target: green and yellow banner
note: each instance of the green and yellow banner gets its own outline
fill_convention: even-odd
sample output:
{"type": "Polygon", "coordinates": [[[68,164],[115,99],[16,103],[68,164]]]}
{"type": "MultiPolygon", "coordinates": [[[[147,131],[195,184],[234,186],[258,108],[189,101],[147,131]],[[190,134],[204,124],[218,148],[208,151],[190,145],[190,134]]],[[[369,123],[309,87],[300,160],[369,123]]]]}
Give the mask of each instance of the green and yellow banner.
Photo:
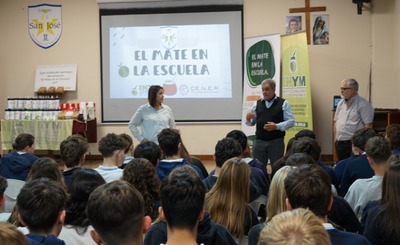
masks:
{"type": "Polygon", "coordinates": [[[281,56],[282,69],[282,78],[281,82],[282,94],[282,98],[288,100],[291,106],[295,120],[295,126],[286,132],[286,141],[294,136],[298,132],[303,129],[313,130],[312,102],[311,97],[311,87],[309,71],[309,62],[306,32],[299,32],[294,34],[284,35],[281,38],[282,58],[281,56]]]}

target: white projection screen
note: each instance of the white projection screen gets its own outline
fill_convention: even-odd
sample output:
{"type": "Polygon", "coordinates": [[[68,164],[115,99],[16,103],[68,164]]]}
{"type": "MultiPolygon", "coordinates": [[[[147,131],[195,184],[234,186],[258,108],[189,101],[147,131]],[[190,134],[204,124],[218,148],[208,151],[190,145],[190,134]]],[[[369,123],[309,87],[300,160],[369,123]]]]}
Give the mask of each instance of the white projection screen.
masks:
{"type": "Polygon", "coordinates": [[[218,6],[201,6],[148,9],[100,9],[102,90],[102,123],[109,123],[128,122],[139,106],[146,103],[148,88],[152,85],[161,85],[164,89],[164,104],[171,106],[176,122],[209,122],[240,121],[242,109],[243,71],[243,5],[218,6]]]}

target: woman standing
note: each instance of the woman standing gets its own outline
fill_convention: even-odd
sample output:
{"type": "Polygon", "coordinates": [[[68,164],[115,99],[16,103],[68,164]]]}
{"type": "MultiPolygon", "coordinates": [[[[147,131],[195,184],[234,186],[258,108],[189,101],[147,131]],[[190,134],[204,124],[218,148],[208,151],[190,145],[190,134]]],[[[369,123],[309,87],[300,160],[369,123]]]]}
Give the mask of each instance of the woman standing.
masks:
{"type": "Polygon", "coordinates": [[[155,85],[151,85],[148,91],[148,104],[141,105],[131,119],[128,126],[134,137],[140,142],[144,140],[154,141],[154,142],[158,143],[157,136],[163,128],[175,128],[175,122],[172,111],[167,105],[163,104],[164,96],[164,90],[161,86],[155,85]],[[138,126],[141,130],[139,131],[138,126]]]}

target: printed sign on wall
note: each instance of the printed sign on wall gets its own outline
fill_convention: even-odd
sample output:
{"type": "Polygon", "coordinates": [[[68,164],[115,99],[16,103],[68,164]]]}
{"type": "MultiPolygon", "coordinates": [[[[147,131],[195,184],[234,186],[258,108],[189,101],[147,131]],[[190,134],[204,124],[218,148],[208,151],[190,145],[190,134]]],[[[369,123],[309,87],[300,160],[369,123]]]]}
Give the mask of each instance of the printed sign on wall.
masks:
{"type": "Polygon", "coordinates": [[[31,39],[40,47],[46,49],[51,47],[57,43],[61,36],[62,30],[61,5],[41,4],[42,5],[28,6],[28,28],[31,39]]]}

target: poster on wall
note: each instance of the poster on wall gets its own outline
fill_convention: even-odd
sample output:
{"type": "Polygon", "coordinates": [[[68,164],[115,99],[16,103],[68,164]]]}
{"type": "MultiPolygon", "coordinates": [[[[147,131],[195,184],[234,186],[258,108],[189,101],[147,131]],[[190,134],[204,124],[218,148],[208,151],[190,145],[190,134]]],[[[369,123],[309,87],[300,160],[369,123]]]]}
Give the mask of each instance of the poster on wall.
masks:
{"type": "Polygon", "coordinates": [[[244,39],[244,58],[245,56],[244,64],[243,103],[241,127],[243,132],[251,139],[255,137],[255,126],[250,126],[246,125],[246,115],[255,105],[257,100],[262,98],[262,92],[261,85],[262,81],[268,78],[273,78],[276,82],[276,93],[279,97],[280,93],[280,35],[277,34],[270,35],[248,38],[244,39]]]}
{"type": "Polygon", "coordinates": [[[313,15],[313,27],[312,31],[313,39],[313,44],[316,45],[328,45],[329,43],[329,17],[328,13],[323,15],[313,15]]]}
{"type": "Polygon", "coordinates": [[[28,6],[28,28],[29,34],[33,42],[40,47],[45,49],[49,48],[53,46],[57,43],[61,36],[62,30],[62,20],[61,15],[62,11],[61,5],[43,4],[39,4],[41,5],[28,6]]]}
{"type": "Polygon", "coordinates": [[[286,16],[286,32],[287,34],[292,33],[294,33],[302,30],[302,16],[286,16]]]}
{"type": "Polygon", "coordinates": [[[282,36],[282,61],[281,59],[282,67],[282,97],[289,101],[295,120],[295,126],[286,131],[285,141],[293,137],[298,132],[303,129],[313,130],[313,116],[312,111],[311,88],[309,70],[309,62],[307,40],[305,31],[294,34],[282,36]]]}

